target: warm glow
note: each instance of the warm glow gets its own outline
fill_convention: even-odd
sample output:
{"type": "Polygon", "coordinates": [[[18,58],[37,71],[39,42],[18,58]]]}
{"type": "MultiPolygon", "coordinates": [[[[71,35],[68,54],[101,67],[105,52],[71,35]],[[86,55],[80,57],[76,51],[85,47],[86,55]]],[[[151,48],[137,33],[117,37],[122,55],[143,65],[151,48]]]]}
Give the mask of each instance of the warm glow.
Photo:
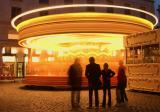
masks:
{"type": "Polygon", "coordinates": [[[8,39],[18,39],[20,37],[16,34],[8,34],[8,39]]]}
{"type": "Polygon", "coordinates": [[[49,50],[47,50],[48,55],[53,55],[53,51],[49,50]]]}
{"type": "Polygon", "coordinates": [[[32,62],[39,62],[40,60],[40,58],[38,57],[32,57],[32,62]]]}
{"type": "Polygon", "coordinates": [[[17,52],[17,48],[13,47],[11,49],[11,54],[16,54],[17,52]]]}
{"type": "Polygon", "coordinates": [[[41,50],[37,50],[36,48],[35,53],[36,54],[41,54],[41,50]]]}
{"type": "Polygon", "coordinates": [[[53,57],[48,57],[48,62],[51,62],[55,60],[55,58],[53,57]]]}
{"type": "MultiPolygon", "coordinates": [[[[122,34],[118,34],[100,33],[68,33],[66,34],[62,34],[46,35],[35,37],[31,37],[20,41],[19,43],[24,47],[39,49],[51,50],[56,51],[72,51],[92,49],[97,50],[102,50],[102,51],[106,49],[115,50],[122,49],[124,48],[123,43],[123,37],[126,36],[122,34]]],[[[40,53],[39,50],[36,50],[36,52],[40,53]]]]}
{"type": "Polygon", "coordinates": [[[28,61],[28,57],[25,57],[24,59],[27,64],[28,61]]]}
{"type": "Polygon", "coordinates": [[[15,56],[3,56],[2,58],[3,62],[16,62],[16,60],[15,56]]]}
{"type": "Polygon", "coordinates": [[[23,54],[28,54],[28,49],[26,47],[23,52],[25,53],[23,54]]]}
{"type": "Polygon", "coordinates": [[[3,47],[2,50],[2,54],[5,54],[5,47],[3,47]]]}
{"type": "Polygon", "coordinates": [[[35,13],[42,11],[49,10],[61,9],[75,7],[99,7],[108,8],[108,7],[120,9],[127,9],[133,11],[144,13],[147,15],[151,16],[155,21],[155,23],[153,23],[155,27],[158,23],[158,18],[153,14],[149,12],[139,9],[130,7],[122,6],[113,5],[97,4],[73,4],[71,5],[66,5],[52,6],[41,8],[28,11],[21,14],[12,19],[11,23],[14,28],[18,30],[16,25],[15,24],[18,19],[24,16],[35,13]]]}
{"type": "Polygon", "coordinates": [[[88,59],[90,56],[94,56],[96,60],[102,67],[105,62],[109,63],[110,67],[116,70],[118,65],[117,62],[124,59],[124,36],[131,34],[140,32],[149,31],[153,29],[155,25],[157,25],[158,21],[157,17],[151,13],[143,10],[129,7],[112,5],[92,4],[75,4],[71,5],[67,5],[53,6],[36,9],[25,12],[15,17],[11,22],[13,27],[18,31],[19,35],[19,43],[22,47],[31,48],[30,57],[28,67],[28,75],[41,76],[67,76],[68,67],[74,62],[75,57],[80,57],[82,61],[82,66],[84,70],[88,63],[88,59]],[[18,23],[18,19],[24,16],[42,11],[67,8],[71,8],[72,7],[98,7],[107,8],[109,7],[119,9],[126,9],[137,12],[146,14],[155,20],[155,22],[139,17],[132,15],[121,14],[113,13],[91,12],[83,12],[59,14],[55,14],[39,17],[34,17],[27,20],[22,21],[18,23]]]}

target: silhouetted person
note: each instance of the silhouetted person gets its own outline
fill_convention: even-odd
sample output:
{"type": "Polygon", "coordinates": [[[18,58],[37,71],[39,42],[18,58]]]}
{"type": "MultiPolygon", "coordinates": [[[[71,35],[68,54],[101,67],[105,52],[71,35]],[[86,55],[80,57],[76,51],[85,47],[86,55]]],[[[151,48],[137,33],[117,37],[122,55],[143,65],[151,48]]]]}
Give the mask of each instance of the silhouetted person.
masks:
{"type": "Polygon", "coordinates": [[[87,108],[92,108],[92,102],[93,90],[95,93],[95,106],[98,107],[99,107],[99,103],[98,92],[99,84],[100,78],[99,80],[101,73],[100,65],[95,63],[95,61],[94,57],[90,57],[89,60],[90,64],[89,64],[86,66],[85,75],[86,76],[88,80],[89,92],[89,107],[87,108]]]}
{"type": "Polygon", "coordinates": [[[108,106],[111,106],[111,82],[110,84],[111,76],[112,78],[115,74],[116,73],[107,67],[109,67],[107,63],[105,63],[103,67],[104,67],[102,71],[103,86],[103,98],[102,107],[106,107],[106,88],[108,91],[108,106]]]}
{"type": "Polygon", "coordinates": [[[68,82],[71,87],[72,90],[71,95],[71,102],[72,108],[76,108],[80,106],[79,104],[80,102],[80,94],[82,75],[82,68],[80,62],[81,61],[77,58],[76,57],[74,64],[71,65],[68,71],[68,78],[69,78],[68,82]]]}
{"type": "Polygon", "coordinates": [[[117,77],[118,81],[117,88],[119,91],[119,97],[117,99],[117,103],[123,103],[125,99],[127,102],[128,100],[127,96],[125,90],[125,89],[127,85],[127,79],[125,71],[125,66],[123,65],[123,61],[119,61],[118,76],[117,77]]]}

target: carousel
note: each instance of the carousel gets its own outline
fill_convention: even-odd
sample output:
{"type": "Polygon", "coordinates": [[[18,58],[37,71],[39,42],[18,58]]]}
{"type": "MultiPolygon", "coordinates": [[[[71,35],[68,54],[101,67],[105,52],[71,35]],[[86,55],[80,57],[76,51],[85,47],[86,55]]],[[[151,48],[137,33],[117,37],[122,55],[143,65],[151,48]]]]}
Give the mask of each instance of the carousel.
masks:
{"type": "MultiPolygon", "coordinates": [[[[153,30],[156,25],[158,21],[157,17],[153,14],[149,12],[139,9],[129,7],[113,5],[91,4],[75,4],[71,5],[65,5],[51,6],[30,10],[19,15],[12,19],[11,25],[17,30],[19,37],[19,45],[29,49],[28,61],[27,68],[27,73],[25,77],[24,83],[29,85],[62,86],[67,86],[67,72],[69,67],[74,61],[77,57],[81,59],[81,63],[83,67],[83,71],[85,71],[85,66],[89,63],[87,59],[91,56],[95,57],[97,63],[99,63],[102,68],[103,63],[107,62],[113,70],[117,71],[118,65],[118,60],[125,60],[125,55],[124,38],[129,35],[153,30]],[[101,9],[106,8],[110,8],[122,10],[129,10],[136,13],[142,13],[150,17],[150,19],[141,18],[135,15],[128,15],[120,13],[112,13],[84,11],[74,11],[74,9],[81,8],[85,8],[88,7],[95,7],[101,9]],[[44,11],[51,11],[52,13],[42,16],[34,16],[34,14],[38,13],[44,11]]],[[[87,83],[85,76],[83,74],[83,85],[86,85],[87,83]]],[[[112,80],[112,85],[116,85],[116,76],[112,80]]]]}

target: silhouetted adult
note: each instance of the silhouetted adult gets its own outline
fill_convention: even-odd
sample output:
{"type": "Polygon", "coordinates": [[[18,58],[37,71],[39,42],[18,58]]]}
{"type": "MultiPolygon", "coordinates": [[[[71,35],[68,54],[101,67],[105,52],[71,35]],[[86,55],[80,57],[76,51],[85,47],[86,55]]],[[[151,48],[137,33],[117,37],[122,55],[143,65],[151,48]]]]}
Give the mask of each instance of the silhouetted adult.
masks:
{"type": "Polygon", "coordinates": [[[90,64],[86,65],[85,76],[86,76],[88,80],[89,92],[89,107],[87,108],[92,108],[92,102],[93,90],[95,93],[95,106],[98,107],[99,107],[99,101],[98,94],[98,90],[100,82],[100,78],[99,80],[101,73],[100,65],[95,63],[95,59],[94,57],[90,57],[89,60],[90,64]]]}
{"type": "Polygon", "coordinates": [[[102,107],[106,107],[106,88],[108,91],[108,106],[111,106],[111,81],[110,83],[111,77],[113,77],[115,74],[115,72],[110,69],[109,68],[108,64],[106,62],[103,67],[102,73],[103,85],[103,98],[102,107]]]}
{"type": "Polygon", "coordinates": [[[127,96],[125,90],[125,89],[127,85],[127,79],[125,71],[125,67],[123,63],[123,61],[119,61],[118,76],[117,77],[118,81],[117,88],[119,90],[120,94],[118,100],[117,98],[118,102],[117,100],[118,103],[123,103],[125,99],[127,102],[128,100],[127,96]]]}
{"type": "Polygon", "coordinates": [[[71,102],[72,108],[76,108],[80,106],[79,103],[80,105],[80,94],[82,75],[82,68],[80,63],[80,59],[76,58],[74,64],[71,65],[68,71],[68,80],[69,78],[68,82],[71,87],[72,92],[71,93],[71,102]]]}

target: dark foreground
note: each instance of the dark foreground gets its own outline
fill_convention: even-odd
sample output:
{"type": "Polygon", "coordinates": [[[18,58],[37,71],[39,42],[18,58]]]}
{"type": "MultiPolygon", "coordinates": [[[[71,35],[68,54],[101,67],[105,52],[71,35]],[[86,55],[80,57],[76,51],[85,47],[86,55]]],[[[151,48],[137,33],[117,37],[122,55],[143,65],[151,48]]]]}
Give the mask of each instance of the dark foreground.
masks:
{"type": "MultiPolygon", "coordinates": [[[[63,90],[45,89],[32,89],[25,88],[23,84],[21,83],[0,83],[0,112],[160,112],[160,96],[159,94],[134,92],[128,91],[128,96],[129,100],[128,103],[126,103],[120,106],[115,106],[116,102],[115,101],[115,89],[112,89],[112,106],[113,107],[104,109],[100,107],[99,109],[94,108],[89,110],[86,108],[88,105],[88,91],[84,89],[81,93],[81,108],[74,110],[71,108],[70,99],[70,91],[63,90]]],[[[99,91],[100,103],[102,100],[102,91],[101,90],[99,91]]]]}

